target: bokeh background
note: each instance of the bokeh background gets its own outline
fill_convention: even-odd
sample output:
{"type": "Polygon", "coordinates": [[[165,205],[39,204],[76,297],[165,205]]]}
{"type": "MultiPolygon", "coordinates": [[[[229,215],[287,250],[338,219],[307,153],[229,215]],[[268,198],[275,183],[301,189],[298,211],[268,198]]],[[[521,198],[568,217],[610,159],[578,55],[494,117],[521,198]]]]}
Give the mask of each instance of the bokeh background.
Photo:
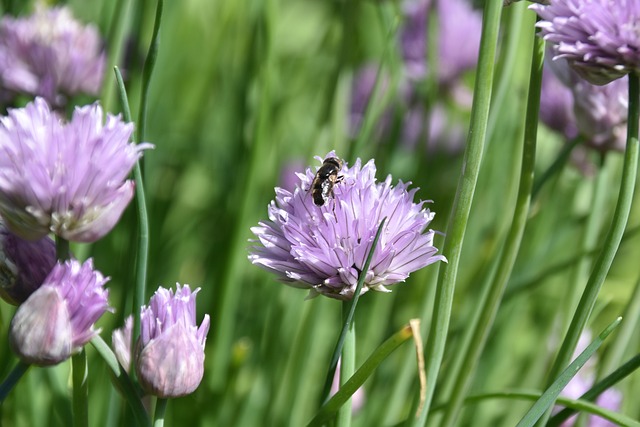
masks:
{"type": "MultiPolygon", "coordinates": [[[[165,0],[157,61],[151,81],[146,138],[157,147],[145,153],[144,174],[151,230],[148,296],[160,285],[184,283],[201,288],[198,298],[198,319],[208,312],[212,320],[207,342],[205,378],[196,393],[169,403],[166,425],[233,426],[302,426],[314,416],[330,357],[340,326],[340,302],[321,297],[305,301],[306,292],[284,286],[247,260],[252,226],[265,219],[275,186],[295,187],[295,173],[321,165],[316,158],[334,149],[350,165],[358,158],[376,160],[379,181],[392,174],[394,181],[411,181],[436,215],[431,227],[444,233],[461,169],[474,83],[473,65],[445,85],[433,71],[415,79],[403,53],[402,38],[409,22],[407,3],[391,0],[165,0]],[[378,91],[369,104],[371,123],[363,127],[360,115],[378,75],[378,91]]],[[[606,232],[617,196],[622,155],[582,150],[546,182],[534,200],[521,250],[472,387],[472,393],[522,388],[540,390],[588,275],[591,259],[581,248],[587,218],[595,213],[598,224],[594,250],[606,232]],[[592,200],[594,183],[600,176],[611,191],[601,200],[592,200]]],[[[465,239],[443,372],[453,363],[460,340],[480,297],[481,286],[494,266],[511,219],[518,179],[534,17],[523,2],[504,8],[486,150],[465,239]]],[[[123,70],[134,118],[138,116],[141,71],[153,28],[157,2],[150,0],[64,1],[80,21],[95,23],[105,38],[110,64],[123,70]]],[[[356,314],[357,365],[411,318],[420,318],[425,336],[430,322],[437,266],[428,266],[385,294],[370,292],[360,300],[356,314]]],[[[364,386],[365,403],[353,419],[356,426],[394,426],[411,417],[411,405],[419,389],[415,350],[408,342],[383,362],[364,386]]],[[[54,368],[30,370],[0,409],[0,420],[4,426],[71,426],[68,362],[54,368]]],[[[105,341],[131,311],[137,228],[133,203],[117,227],[104,239],[92,245],[73,246],[78,257],[94,257],[96,267],[111,278],[109,287],[115,312],[100,319],[105,341]]],[[[592,315],[589,328],[598,332],[624,311],[640,276],[638,268],[640,213],[635,205],[627,232],[592,315]]],[[[122,426],[133,422],[127,407],[111,383],[108,369],[90,347],[90,417],[92,426],[122,426]]],[[[514,425],[532,403],[525,401],[488,400],[467,405],[460,425],[487,426],[514,425]]],[[[539,175],[549,167],[567,142],[541,123],[536,167],[539,175]]],[[[626,398],[620,411],[640,418],[636,401],[640,377],[632,375],[617,387],[626,398]]],[[[448,40],[448,49],[463,50],[478,37],[472,25],[459,27],[448,40]]],[[[120,112],[113,74],[108,70],[100,100],[108,111],[120,112]]],[[[5,377],[16,361],[5,344],[0,347],[0,373],[5,377]]],[[[4,12],[29,14],[33,2],[7,1],[4,12]]],[[[3,342],[14,308],[2,304],[0,336],[3,342]]],[[[446,24],[436,11],[429,16],[431,41],[446,24]]],[[[626,346],[625,360],[638,351],[640,337],[636,332],[626,346]]],[[[442,52],[427,49],[426,66],[434,71],[442,52]]],[[[480,17],[482,1],[470,5],[480,17]]],[[[606,345],[597,357],[606,361],[606,345]]],[[[438,235],[435,246],[442,247],[443,237],[438,235]]]]}

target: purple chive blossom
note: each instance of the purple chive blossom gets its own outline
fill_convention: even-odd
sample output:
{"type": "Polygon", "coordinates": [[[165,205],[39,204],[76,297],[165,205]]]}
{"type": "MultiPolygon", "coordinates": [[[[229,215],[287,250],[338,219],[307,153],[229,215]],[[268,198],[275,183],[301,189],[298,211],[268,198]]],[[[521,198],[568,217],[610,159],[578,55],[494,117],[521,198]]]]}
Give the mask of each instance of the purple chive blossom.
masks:
{"type": "Polygon", "coordinates": [[[429,67],[427,63],[427,44],[428,18],[430,13],[435,12],[438,18],[438,62],[436,66],[438,74],[438,80],[441,85],[448,85],[453,83],[465,72],[475,67],[477,62],[481,30],[481,13],[475,10],[467,0],[438,0],[433,6],[431,0],[413,0],[405,3],[405,21],[400,31],[401,43],[405,68],[410,79],[422,79],[427,75],[429,67]]]}
{"type": "MultiPolygon", "coordinates": [[[[417,189],[408,190],[409,183],[400,182],[395,188],[389,175],[383,183],[376,182],[376,169],[373,160],[362,166],[359,158],[353,167],[344,166],[338,175],[343,178],[334,186],[333,195],[323,206],[316,206],[309,190],[316,172],[308,168],[304,174],[299,174],[300,185],[292,192],[276,187],[276,199],[268,207],[269,219],[251,229],[257,238],[249,256],[252,263],[276,274],[281,281],[290,286],[310,290],[310,296],[322,294],[335,299],[348,300],[352,298],[362,269],[378,228],[383,218],[387,218],[369,268],[366,272],[362,294],[370,289],[387,292],[387,286],[406,280],[410,273],[445,258],[436,254],[437,250],[433,245],[434,231],[425,231],[435,214],[423,207],[425,202],[413,203],[417,189]]],[[[336,157],[332,151],[326,157],[336,157]]]]}
{"type": "Polygon", "coordinates": [[[406,70],[409,77],[415,79],[421,79],[425,77],[427,72],[426,61],[426,42],[428,15],[431,7],[431,0],[413,0],[405,2],[403,6],[404,10],[405,19],[400,30],[400,41],[403,59],[406,70]]]}
{"type": "Polygon", "coordinates": [[[560,81],[545,62],[544,73],[543,71],[540,104],[540,110],[539,115],[542,122],[551,129],[561,134],[568,140],[575,138],[578,133],[574,111],[574,98],[571,90],[560,81]]]}
{"type": "Polygon", "coordinates": [[[179,397],[192,393],[201,382],[204,371],[204,348],[211,319],[206,314],[199,328],[196,323],[196,295],[199,289],[192,292],[187,284],[182,287],[178,284],[175,292],[160,287],[151,299],[148,307],[141,307],[141,334],[137,345],[135,365],[137,374],[142,387],[147,393],[163,398],[179,397]]]}
{"type": "Polygon", "coordinates": [[[626,144],[628,109],[628,96],[627,83],[623,80],[616,80],[602,86],[597,86],[584,81],[578,82],[572,89],[575,101],[574,108],[578,129],[581,134],[585,136],[585,143],[590,147],[602,151],[614,150],[623,151],[626,144]]]}
{"type": "Polygon", "coordinates": [[[11,347],[22,361],[43,366],[52,365],[62,362],[78,351],[100,331],[93,328],[95,323],[108,309],[108,291],[103,287],[109,279],[102,276],[100,272],[94,270],[92,260],[90,259],[83,264],[75,260],[56,265],[40,287],[20,306],[11,322],[9,335],[11,347]]]}
{"type": "Polygon", "coordinates": [[[37,241],[27,241],[10,232],[0,218],[0,297],[11,304],[18,305],[25,301],[36,289],[40,287],[47,276],[56,264],[56,250],[54,241],[47,236],[37,241]]]}
{"type": "Polygon", "coordinates": [[[578,73],[593,84],[602,85],[631,72],[640,72],[640,2],[634,0],[550,0],[548,5],[535,4],[530,6],[542,19],[536,24],[545,40],[552,43],[555,55],[554,59],[565,58],[578,73]]]}
{"type": "Polygon", "coordinates": [[[11,231],[26,239],[33,240],[41,238],[51,232],[69,241],[92,242],[98,240],[112,229],[133,196],[134,182],[126,179],[144,149],[151,148],[151,144],[135,144],[127,142],[133,130],[133,124],[122,122],[121,117],[108,114],[103,125],[103,109],[97,104],[76,108],[70,122],[65,123],[53,112],[42,98],[38,98],[24,108],[9,110],[9,115],[0,119],[0,213],[11,231]]]}
{"type": "Polygon", "coordinates": [[[436,6],[439,18],[439,37],[438,41],[439,47],[438,68],[439,78],[441,82],[449,84],[458,80],[463,73],[476,67],[478,58],[482,25],[482,16],[481,12],[473,8],[470,2],[466,0],[438,0],[436,6]]]}
{"type": "Polygon", "coordinates": [[[583,79],[574,71],[565,60],[559,59],[554,61],[549,61],[543,76],[540,113],[541,120],[552,128],[561,132],[569,139],[579,135],[587,146],[600,151],[616,150],[623,151],[626,143],[626,131],[628,111],[628,98],[627,83],[623,80],[615,80],[605,85],[594,85],[583,79]]]}
{"type": "Polygon", "coordinates": [[[91,25],[85,26],[75,20],[69,9],[64,7],[47,8],[38,5],[34,14],[25,18],[15,18],[7,16],[0,20],[0,82],[5,89],[43,97],[54,106],[64,105],[64,95],[74,95],[79,93],[98,94],[102,82],[106,60],[103,43],[96,28],[91,25]]]}

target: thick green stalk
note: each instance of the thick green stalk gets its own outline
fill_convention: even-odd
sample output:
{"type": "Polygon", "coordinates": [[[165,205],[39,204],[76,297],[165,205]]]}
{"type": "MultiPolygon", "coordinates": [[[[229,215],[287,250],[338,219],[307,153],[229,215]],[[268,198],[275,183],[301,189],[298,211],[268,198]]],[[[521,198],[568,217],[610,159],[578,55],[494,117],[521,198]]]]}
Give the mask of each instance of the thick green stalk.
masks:
{"type": "Polygon", "coordinates": [[[59,262],[63,262],[70,259],[70,246],[69,241],[60,237],[56,235],[55,237],[56,251],[56,257],[59,262]]]}
{"type": "Polygon", "coordinates": [[[316,415],[307,425],[307,427],[314,427],[321,426],[331,419],[338,410],[347,399],[354,394],[373,373],[380,364],[394,351],[403,343],[413,336],[411,324],[405,326],[389,338],[377,348],[345,384],[340,389],[335,395],[322,406],[316,415]]]}
{"type": "Polygon", "coordinates": [[[139,395],[135,385],[123,367],[119,363],[114,353],[98,334],[91,341],[92,345],[111,371],[118,390],[123,396],[129,405],[137,422],[137,425],[143,427],[149,427],[151,423],[145,408],[139,395]]]}
{"type": "Polygon", "coordinates": [[[425,350],[426,354],[427,391],[424,408],[417,421],[417,425],[425,425],[429,408],[432,401],[439,369],[442,362],[448,331],[457,272],[463,242],[480,168],[485,142],[485,138],[493,81],[495,56],[502,5],[502,0],[487,0],[485,4],[479,61],[476,78],[469,135],[463,161],[463,166],[445,240],[443,252],[449,262],[441,265],[430,332],[425,350]]]}
{"type": "Polygon", "coordinates": [[[592,199],[590,205],[590,211],[585,225],[583,229],[579,249],[579,251],[582,255],[580,260],[574,267],[571,273],[570,283],[566,290],[566,298],[565,306],[568,308],[564,314],[563,324],[563,330],[568,326],[571,320],[571,313],[574,311],[583,290],[583,286],[588,279],[594,256],[588,253],[598,247],[598,240],[601,234],[606,203],[609,192],[609,185],[610,181],[609,177],[608,168],[604,167],[603,161],[593,184],[592,199]]]}
{"type": "Polygon", "coordinates": [[[88,370],[86,354],[85,350],[83,348],[80,352],[72,356],[71,360],[72,364],[72,379],[73,391],[72,395],[73,418],[73,427],[88,427],[89,423],[88,408],[88,370]]]}
{"type": "Polygon", "coordinates": [[[460,350],[464,357],[461,367],[455,378],[454,387],[450,397],[447,409],[441,422],[442,426],[453,425],[460,413],[464,399],[474,375],[477,362],[484,348],[490,330],[492,326],[507,283],[512,271],[521,243],[529,211],[534,172],[538,121],[543,62],[544,58],[544,42],[541,38],[535,37],[533,46],[531,68],[522,157],[522,161],[519,188],[512,223],[501,256],[495,279],[485,282],[488,288],[482,295],[486,297],[479,306],[479,316],[476,323],[469,328],[470,341],[464,340],[466,345],[460,350]]]}
{"type": "MultiPolygon", "coordinates": [[[[603,244],[602,250],[597,259],[563,342],[548,376],[547,383],[551,383],[567,365],[590,315],[601,287],[613,261],[626,227],[632,203],[637,174],[639,144],[638,139],[638,132],[640,116],[640,92],[638,75],[632,73],[628,75],[629,87],[629,104],[627,128],[627,139],[619,195],[611,226],[603,244]]],[[[540,425],[544,425],[550,413],[548,410],[546,415],[542,417],[540,425]]]]}
{"type": "Polygon", "coordinates": [[[164,421],[165,413],[168,401],[168,399],[158,398],[156,402],[153,427],[164,427],[164,421]]]}

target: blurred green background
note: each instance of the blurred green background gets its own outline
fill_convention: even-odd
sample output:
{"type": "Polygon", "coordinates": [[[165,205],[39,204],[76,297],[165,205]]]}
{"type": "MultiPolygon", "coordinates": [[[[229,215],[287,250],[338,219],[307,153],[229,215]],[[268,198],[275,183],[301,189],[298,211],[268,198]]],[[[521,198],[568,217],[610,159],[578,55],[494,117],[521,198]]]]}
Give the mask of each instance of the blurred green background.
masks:
{"type": "MultiPolygon", "coordinates": [[[[359,146],[348,130],[352,78],[364,64],[380,64],[392,81],[402,77],[402,65],[397,41],[403,6],[398,1],[299,0],[166,0],[160,33],[160,49],[150,88],[146,141],[156,144],[155,150],[145,152],[145,177],[151,232],[148,292],[178,282],[201,288],[198,298],[198,321],[207,312],[213,317],[207,343],[205,378],[196,393],[169,403],[166,425],[235,426],[301,426],[314,416],[330,356],[340,328],[340,303],[323,297],[305,301],[306,292],[283,286],[247,260],[251,227],[267,217],[267,206],[282,181],[283,170],[293,164],[297,171],[320,165],[314,158],[334,149],[347,161],[376,159],[379,181],[390,175],[420,188],[416,198],[434,201],[428,207],[437,213],[431,227],[444,233],[462,165],[462,150],[429,150],[424,146],[406,147],[397,139],[382,137],[374,132],[359,146]]],[[[524,388],[539,389],[581,292],[573,283],[585,283],[589,268],[577,262],[586,217],[594,210],[601,216],[600,236],[606,233],[617,194],[621,156],[612,152],[602,168],[612,192],[597,206],[591,199],[595,176],[586,176],[571,163],[547,182],[532,205],[530,219],[510,284],[474,381],[473,392],[524,388]]],[[[510,222],[517,185],[534,16],[523,2],[504,9],[488,144],[467,232],[457,285],[451,331],[442,372],[452,363],[461,335],[479,298],[480,286],[490,271],[510,222]]],[[[95,23],[109,41],[110,63],[119,65],[125,76],[134,118],[138,115],[141,69],[152,32],[156,3],[150,0],[74,0],[67,3],[79,20],[95,23]]],[[[421,318],[425,334],[430,318],[437,266],[430,266],[392,288],[392,294],[368,293],[360,301],[356,315],[358,365],[380,344],[412,318],[421,318]]],[[[0,409],[3,426],[71,426],[68,363],[54,368],[30,370],[0,409]]],[[[414,347],[407,343],[386,360],[365,385],[366,404],[354,418],[355,426],[393,426],[411,416],[411,404],[419,389],[414,347]]],[[[113,232],[93,246],[75,247],[77,254],[94,257],[97,268],[110,277],[111,303],[117,311],[101,318],[102,336],[109,343],[111,331],[130,313],[137,229],[133,203],[113,232]]],[[[593,331],[598,331],[622,312],[638,279],[638,235],[633,232],[640,222],[636,205],[625,238],[592,316],[593,331]]],[[[107,369],[90,346],[90,417],[92,426],[116,426],[132,424],[129,410],[111,385],[107,369]]],[[[470,406],[459,424],[477,426],[514,425],[531,403],[490,400],[470,406]]],[[[564,141],[542,126],[539,135],[538,172],[544,171],[556,157],[564,141]]],[[[120,112],[113,75],[108,71],[101,101],[111,112],[120,112]]],[[[466,132],[470,112],[445,101],[446,110],[466,132]]],[[[392,91],[379,108],[390,107],[399,118],[403,115],[400,90],[392,91]]],[[[637,396],[639,377],[634,374],[619,387],[629,396],[637,396]]],[[[13,367],[15,359],[5,345],[0,352],[3,376],[13,367]]],[[[640,410],[631,397],[624,402],[623,411],[637,419],[640,410]]],[[[637,333],[627,347],[627,358],[639,350],[637,333]]],[[[14,309],[2,304],[3,325],[9,321],[14,309]]],[[[27,14],[31,5],[14,2],[15,9],[27,14]]],[[[473,71],[464,76],[464,85],[473,89],[473,71]]],[[[599,154],[586,153],[590,163],[599,164],[599,154]]],[[[424,98],[435,96],[426,85],[424,98]]],[[[442,247],[443,236],[436,237],[436,246],[442,247]]]]}

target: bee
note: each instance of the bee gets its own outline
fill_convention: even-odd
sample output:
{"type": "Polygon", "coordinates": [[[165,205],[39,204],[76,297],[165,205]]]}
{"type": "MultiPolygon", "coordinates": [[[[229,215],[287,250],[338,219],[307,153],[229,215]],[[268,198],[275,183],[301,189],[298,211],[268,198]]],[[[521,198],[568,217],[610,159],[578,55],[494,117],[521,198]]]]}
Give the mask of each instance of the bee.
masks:
{"type": "Polygon", "coordinates": [[[318,206],[323,206],[329,199],[329,197],[334,197],[333,189],[335,184],[341,181],[344,177],[338,176],[338,172],[342,169],[343,163],[341,159],[334,157],[330,157],[325,159],[322,165],[318,170],[311,184],[311,190],[314,204],[318,206]]]}

